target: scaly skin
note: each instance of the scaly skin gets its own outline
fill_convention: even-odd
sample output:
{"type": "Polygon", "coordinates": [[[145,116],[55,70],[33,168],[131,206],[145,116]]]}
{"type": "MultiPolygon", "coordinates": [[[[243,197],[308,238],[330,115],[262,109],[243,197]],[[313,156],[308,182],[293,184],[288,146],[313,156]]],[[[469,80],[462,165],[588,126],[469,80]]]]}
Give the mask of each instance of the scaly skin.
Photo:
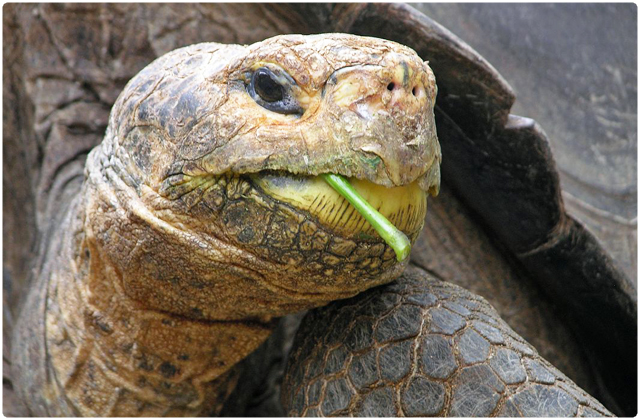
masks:
{"type": "MultiPolygon", "coordinates": [[[[432,114],[436,89],[433,74],[412,50],[391,42],[345,35],[281,36],[248,47],[201,44],[179,49],[156,60],[129,83],[114,106],[104,140],[87,158],[84,184],[53,233],[16,328],[13,354],[18,392],[34,415],[98,416],[195,415],[218,413],[237,380],[236,364],[268,338],[275,317],[350,296],[398,277],[407,263],[396,263],[393,251],[377,237],[362,234],[362,229],[349,233],[327,227],[339,215],[329,212],[315,214],[274,198],[251,179],[266,170],[291,180],[294,174],[309,176],[331,172],[389,187],[406,186],[415,183],[426,192],[438,192],[440,152],[432,114]],[[305,110],[303,116],[281,115],[262,108],[247,94],[246,85],[251,72],[264,65],[279,65],[297,82],[292,91],[305,110]]],[[[403,228],[413,241],[423,227],[421,217],[403,228]]],[[[408,206],[395,211],[419,211],[408,206]]]]}

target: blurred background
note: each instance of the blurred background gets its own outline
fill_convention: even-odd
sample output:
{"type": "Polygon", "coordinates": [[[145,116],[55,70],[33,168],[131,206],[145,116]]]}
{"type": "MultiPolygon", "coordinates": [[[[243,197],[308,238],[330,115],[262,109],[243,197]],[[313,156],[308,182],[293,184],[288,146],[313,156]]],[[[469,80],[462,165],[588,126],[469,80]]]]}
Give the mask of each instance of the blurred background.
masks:
{"type": "Polygon", "coordinates": [[[472,47],[499,71],[515,91],[516,101],[511,113],[535,119],[547,133],[559,169],[564,199],[569,213],[584,223],[601,241],[631,279],[637,280],[637,5],[629,4],[430,4],[411,5],[453,32],[472,47]]]}

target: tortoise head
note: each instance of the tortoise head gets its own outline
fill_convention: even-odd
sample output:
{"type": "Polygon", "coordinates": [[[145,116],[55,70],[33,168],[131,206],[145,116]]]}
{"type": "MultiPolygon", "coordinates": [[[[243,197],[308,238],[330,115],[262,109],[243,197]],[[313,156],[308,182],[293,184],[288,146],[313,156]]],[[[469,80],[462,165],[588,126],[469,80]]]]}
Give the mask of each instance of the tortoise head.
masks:
{"type": "Polygon", "coordinates": [[[98,169],[103,180],[114,188],[129,191],[128,202],[120,201],[128,224],[134,222],[149,254],[165,255],[172,264],[161,264],[159,259],[134,254],[131,248],[116,250],[124,272],[130,271],[125,289],[129,294],[170,311],[208,318],[236,318],[264,314],[278,315],[351,295],[397,277],[404,267],[385,243],[353,208],[316,175],[335,172],[351,179],[357,190],[414,241],[423,227],[427,193],[438,194],[440,149],[437,139],[433,112],[436,90],[434,75],[413,50],[390,41],[339,34],[310,36],[289,35],[272,38],[250,46],[199,44],[173,51],[156,60],[130,81],[114,106],[104,143],[89,159],[88,170],[98,169]]]}

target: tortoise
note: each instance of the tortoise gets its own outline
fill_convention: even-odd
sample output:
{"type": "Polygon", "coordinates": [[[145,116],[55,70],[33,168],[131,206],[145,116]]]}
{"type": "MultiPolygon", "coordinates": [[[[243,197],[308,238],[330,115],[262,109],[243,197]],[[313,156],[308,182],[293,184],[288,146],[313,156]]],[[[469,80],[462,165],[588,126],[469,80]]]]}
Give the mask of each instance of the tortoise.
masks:
{"type": "MultiPolygon", "coordinates": [[[[248,10],[256,16],[268,16],[271,27],[246,32],[240,43],[265,38],[277,26],[277,32],[348,32],[395,40],[414,48],[422,58],[427,58],[436,75],[439,91],[435,113],[439,136],[444,156],[442,169],[445,182],[441,196],[444,203],[436,213],[440,221],[451,220],[455,215],[464,214],[457,220],[472,226],[466,228],[475,245],[488,243],[486,231],[495,239],[493,255],[481,255],[480,259],[496,259],[501,255],[500,263],[489,264],[486,275],[476,276],[470,280],[487,281],[486,277],[502,272],[525,281],[532,279],[543,282],[545,293],[560,300],[563,306],[577,315],[573,318],[576,334],[584,334],[582,343],[589,358],[595,362],[598,381],[605,384],[597,393],[614,410],[621,413],[635,411],[634,391],[635,377],[635,351],[635,312],[634,289],[592,235],[564,212],[559,194],[558,179],[544,134],[533,121],[508,114],[514,96],[504,81],[482,58],[444,29],[409,7],[401,5],[356,5],[340,6],[296,5],[271,7],[256,5],[248,10]],[[570,299],[575,295],[566,292],[580,290],[579,300],[570,299]],[[596,344],[590,339],[594,335],[606,338],[596,344]],[[480,219],[481,228],[474,227],[469,220],[480,219]],[[556,278],[566,279],[562,284],[548,280],[556,278]],[[626,369],[614,368],[622,360],[626,369]],[[585,301],[590,305],[588,309],[580,308],[585,301]],[[509,203],[511,207],[507,212],[504,203],[509,203]],[[405,30],[399,32],[398,24],[405,30]]],[[[298,334],[285,380],[282,399],[287,413],[300,415],[364,413],[369,414],[449,414],[453,415],[520,414],[556,415],[585,414],[608,414],[607,410],[577,387],[565,376],[539,357],[532,347],[505,325],[483,299],[435,278],[442,272],[455,274],[450,279],[466,285],[464,268],[454,271],[443,262],[429,260],[438,255],[437,248],[424,239],[414,248],[413,266],[391,285],[378,288],[352,299],[334,304],[311,314],[303,324],[298,334]],[[367,360],[377,355],[381,360],[393,360],[368,371],[367,360]],[[410,346],[418,354],[441,355],[440,360],[411,358],[410,346]],[[342,366],[332,362],[341,351],[342,366]],[[382,376],[370,382],[366,375],[372,373],[382,376]],[[433,404],[422,405],[425,396],[432,399],[433,404]],[[452,362],[449,352],[454,348],[458,351],[452,362]],[[345,346],[336,347],[343,337],[345,346]],[[405,372],[408,360],[411,374],[405,372]],[[368,330],[374,335],[359,335],[368,330]],[[331,323],[322,318],[329,316],[331,323]],[[416,331],[416,319],[420,328],[416,331]],[[398,411],[388,412],[390,408],[398,411]]],[[[7,48],[29,71],[24,79],[14,72],[4,72],[12,78],[11,88],[5,88],[5,101],[16,99],[16,114],[10,114],[5,129],[14,143],[21,137],[27,139],[35,133],[46,138],[46,149],[43,153],[40,182],[34,190],[32,201],[25,200],[28,215],[30,202],[37,203],[39,257],[34,264],[38,273],[61,268],[59,264],[47,264],[46,250],[51,253],[61,246],[61,236],[71,240],[81,240],[83,232],[70,236],[71,219],[63,208],[77,205],[78,192],[83,188],[84,196],[94,205],[97,194],[87,194],[91,181],[82,186],[82,171],[88,150],[99,142],[106,127],[106,116],[119,91],[113,88],[125,83],[142,65],[149,50],[147,40],[136,38],[133,30],[125,42],[117,38],[109,42],[109,49],[99,49],[72,54],[63,41],[67,35],[75,38],[79,35],[96,43],[99,38],[84,24],[51,26],[51,19],[59,23],[73,13],[65,7],[58,11],[57,6],[13,7],[5,18],[5,28],[33,24],[23,40],[27,45],[42,41],[31,34],[49,30],[48,43],[32,51],[49,51],[50,55],[38,56],[27,48],[23,51],[7,48]],[[132,52],[121,57],[106,74],[97,66],[106,50],[110,57],[121,51],[132,52]],[[60,64],[73,71],[73,81],[61,76],[60,64]],[[64,94],[38,97],[44,92],[58,92],[64,94]],[[28,105],[30,100],[37,104],[32,110],[28,105]],[[55,228],[67,234],[57,235],[55,228]],[[133,60],[123,66],[122,60],[133,60]],[[33,125],[32,120],[38,121],[40,125],[33,125]]],[[[128,406],[125,390],[115,390],[104,398],[96,398],[101,389],[86,392],[95,398],[82,403],[93,409],[107,407],[105,412],[78,411],[62,404],[44,413],[106,414],[110,406],[114,411],[110,413],[133,413],[140,409],[153,413],[172,414],[193,414],[198,413],[187,403],[195,398],[192,390],[180,383],[180,379],[190,367],[199,364],[192,354],[175,350],[184,345],[184,340],[168,341],[170,360],[155,360],[137,351],[136,344],[121,343],[120,351],[137,355],[135,368],[147,382],[130,384],[137,389],[157,389],[164,386],[163,397],[174,400],[174,406],[161,408],[145,405],[128,406]],[[120,399],[120,404],[108,405],[120,399]]],[[[181,334],[186,337],[184,325],[192,318],[201,319],[211,314],[215,306],[210,304],[186,310],[180,301],[180,279],[159,276],[164,263],[170,270],[172,265],[162,258],[162,252],[147,254],[139,252],[124,253],[120,250],[119,264],[135,256],[145,255],[135,263],[154,273],[152,278],[165,282],[153,290],[143,283],[134,293],[151,292],[145,299],[146,304],[171,306],[173,310],[182,311],[183,317],[157,316],[146,319],[147,323],[158,322],[157,331],[174,331],[171,335],[181,334]],[[175,300],[156,296],[165,287],[173,288],[175,300]]],[[[42,412],[38,406],[43,399],[41,389],[47,379],[39,376],[43,370],[29,368],[43,363],[44,358],[28,357],[27,349],[37,344],[31,335],[14,343],[13,360],[23,359],[12,373],[23,377],[20,383],[34,385],[34,389],[21,391],[30,397],[25,399],[34,413],[42,412]]],[[[274,321],[260,315],[260,303],[242,310],[254,311],[256,318],[238,328],[247,333],[240,337],[241,344],[220,347],[219,354],[207,354],[212,362],[237,363],[244,355],[234,354],[233,349],[255,348],[274,326],[274,321]]],[[[240,388],[230,398],[231,383],[239,379],[232,374],[218,375],[213,387],[218,386],[221,395],[207,399],[200,408],[219,412],[226,397],[227,403],[222,414],[246,407],[247,390],[240,388]]],[[[223,35],[193,34],[188,18],[177,31],[181,36],[177,38],[172,30],[155,32],[158,28],[149,25],[155,51],[171,48],[175,42],[190,44],[195,36],[222,41],[229,41],[223,35]]],[[[91,311],[79,318],[96,337],[113,337],[125,328],[133,328],[137,325],[115,326],[98,311],[91,311]]],[[[69,365],[68,361],[58,363],[56,369],[75,369],[88,376],[83,380],[80,375],[71,376],[69,383],[88,386],[111,374],[113,366],[105,365],[92,368],[90,363],[79,369],[80,363],[69,365]]],[[[151,11],[166,17],[169,6],[114,6],[102,11],[112,19],[131,19],[134,24],[139,16],[145,16],[151,11]]],[[[159,176],[153,171],[132,171],[134,166],[149,165],[156,151],[143,148],[131,149],[133,158],[125,173],[125,182],[132,182],[127,176],[159,176]]],[[[245,372],[238,382],[247,385],[249,377],[257,377],[250,367],[264,362],[265,354],[270,357],[278,343],[272,337],[260,350],[238,365],[245,365],[245,372]]],[[[202,54],[202,49],[216,49],[220,46],[201,46],[188,48],[161,58],[148,69],[164,65],[177,55],[200,51],[189,65],[174,68],[177,73],[198,65],[198,54],[202,54]]],[[[225,178],[225,191],[237,199],[249,193],[251,183],[236,176],[225,178]]],[[[35,329],[25,329],[24,325],[16,330],[19,337],[43,327],[43,317],[34,316],[34,310],[45,302],[42,297],[38,304],[27,304],[24,319],[34,322],[35,329]]],[[[161,108],[135,109],[139,119],[161,125],[170,123],[161,108]]],[[[397,172],[399,179],[374,170],[364,174],[378,182],[404,184],[415,179],[402,179],[402,172],[397,172]]],[[[146,70],[127,88],[151,89],[149,76],[161,77],[157,72],[146,70]]],[[[18,270],[12,270],[11,290],[5,293],[5,299],[25,290],[18,270]]],[[[213,20],[227,12],[226,19],[232,18],[235,5],[216,5],[217,15],[200,10],[201,15],[213,20]]],[[[178,188],[191,185],[185,176],[169,179],[164,192],[169,196],[178,188]]],[[[375,281],[383,283],[397,277],[402,267],[387,257],[388,278],[376,277],[375,281]]],[[[61,333],[56,342],[62,352],[73,339],[54,322],[48,327],[61,333]]],[[[245,74],[238,74],[240,82],[234,88],[245,94],[256,68],[252,68],[245,74]]],[[[555,363],[565,369],[580,359],[580,353],[569,350],[567,359],[556,357],[555,363]]],[[[122,217],[117,213],[97,218],[96,229],[114,229],[112,217],[122,217]]],[[[183,97],[193,98],[180,104],[176,112],[194,112],[189,103],[198,92],[188,90],[183,97]]],[[[210,145],[193,142],[181,152],[195,154],[202,153],[210,145]]],[[[292,83],[281,70],[283,63],[276,60],[277,67],[266,67],[271,73],[280,74],[276,79],[292,83]]],[[[112,116],[112,122],[123,114],[128,117],[134,110],[116,106],[112,116]]],[[[99,248],[91,248],[88,255],[79,252],[79,258],[101,261],[95,255],[99,248]]],[[[222,316],[233,318],[238,307],[224,302],[227,307],[222,316]]],[[[322,40],[330,39],[334,45],[340,45],[346,38],[339,36],[324,36],[322,40]]],[[[140,223],[151,215],[133,205],[140,223]]],[[[225,56],[238,53],[242,47],[225,47],[225,56]]],[[[232,233],[237,237],[250,238],[251,234],[241,229],[232,233]]],[[[191,277],[189,287],[204,289],[204,285],[191,277]]],[[[112,123],[107,130],[107,138],[121,127],[112,123]]],[[[440,232],[428,225],[426,230],[438,240],[440,232]]],[[[434,93],[425,88],[423,99],[431,101],[434,93]]],[[[282,313],[301,308],[293,304],[286,304],[282,313]]],[[[47,289],[30,286],[34,297],[47,289]]],[[[59,310],[54,303],[48,303],[48,314],[59,310]]],[[[378,45],[394,45],[393,50],[401,46],[380,41],[368,41],[378,45]]],[[[299,76],[290,76],[297,84],[306,85],[299,76]]],[[[91,159],[99,163],[101,152],[94,152],[91,159]]],[[[143,198],[149,191],[143,188],[135,192],[143,198]]],[[[95,296],[104,297],[110,292],[104,288],[95,296]]],[[[344,297],[356,291],[339,289],[344,297]]],[[[201,348],[191,343],[187,348],[194,352],[201,348]]],[[[89,163],[86,175],[96,175],[89,163]]],[[[338,279],[334,272],[326,275],[328,280],[338,279]]],[[[95,211],[109,211],[108,207],[96,206],[95,211]]],[[[284,151],[298,157],[296,148],[284,151]]],[[[184,127],[170,124],[170,132],[184,127]]],[[[91,17],[91,6],[79,6],[90,8],[82,12],[91,17]]],[[[292,210],[280,203],[278,211],[292,210]]],[[[526,293],[537,293],[530,283],[526,293]]],[[[243,217],[242,212],[236,213],[229,220],[243,217]]],[[[571,346],[571,341],[565,338],[561,345],[571,346]]],[[[192,255],[186,255],[184,260],[197,261],[192,255]]],[[[32,256],[26,253],[18,257],[27,260],[32,256]]],[[[428,78],[422,80],[423,87],[429,87],[428,78]]],[[[213,370],[226,371],[227,367],[217,366],[213,370]]],[[[272,169],[290,169],[278,167],[276,158],[272,169]]],[[[74,299],[72,295],[58,294],[66,299],[74,299]]],[[[578,377],[583,373],[576,368],[573,374],[578,377]]],[[[423,167],[415,173],[424,174],[427,168],[423,167]]],[[[36,233],[27,231],[24,240],[36,233]]],[[[101,162],[109,166],[111,157],[101,162]]],[[[324,167],[324,170],[336,171],[335,167],[324,167]]],[[[75,308],[74,304],[65,304],[65,308],[75,308]]],[[[559,335],[567,332],[558,326],[559,335]]],[[[220,163],[233,163],[234,159],[225,160],[220,163]]],[[[232,126],[235,120],[231,119],[225,123],[232,126]]],[[[92,271],[101,268],[92,263],[92,271]]],[[[399,78],[395,83],[406,87],[399,78]]],[[[205,233],[209,226],[199,226],[205,233]]],[[[273,176],[274,186],[280,178],[273,176]]],[[[163,247],[176,245],[168,241],[163,247]]],[[[214,131],[219,134],[224,124],[214,131]]],[[[60,249],[69,249],[70,245],[63,245],[60,249]]],[[[108,150],[108,141],[101,147],[108,150]]],[[[235,341],[228,335],[226,342],[235,341]]],[[[48,395],[49,400],[55,400],[55,396],[48,395]]],[[[280,274],[286,277],[289,269],[280,274]]],[[[314,305],[326,302],[315,300],[314,305]]],[[[408,68],[419,68],[417,63],[408,68]]],[[[210,206],[216,206],[213,197],[210,206]]],[[[79,265],[78,270],[88,269],[79,265]]],[[[288,217],[296,216],[287,212],[288,217]]],[[[160,162],[169,165],[173,162],[160,162]]]]}

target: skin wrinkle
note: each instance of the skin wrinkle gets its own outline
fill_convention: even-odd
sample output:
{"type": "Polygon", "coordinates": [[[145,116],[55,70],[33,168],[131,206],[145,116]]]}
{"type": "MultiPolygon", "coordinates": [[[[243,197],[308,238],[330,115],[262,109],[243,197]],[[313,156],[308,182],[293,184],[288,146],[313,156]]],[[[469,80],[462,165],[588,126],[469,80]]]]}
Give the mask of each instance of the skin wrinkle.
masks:
{"type": "MultiPolygon", "coordinates": [[[[280,285],[269,281],[257,271],[253,271],[253,273],[256,277],[254,278],[266,288],[277,294],[281,294],[283,293],[294,300],[305,300],[311,298],[312,301],[314,296],[322,296],[322,293],[317,293],[307,290],[302,291],[291,288],[287,288],[284,284],[280,285]]],[[[343,290],[339,292],[338,299],[350,297],[361,290],[359,288],[354,290],[343,290]]],[[[257,252],[253,252],[250,250],[236,248],[233,252],[240,253],[250,253],[255,257],[256,261],[260,256],[257,252]]],[[[251,262],[250,260],[246,265],[238,265],[233,263],[233,261],[226,262],[226,264],[240,268],[243,270],[250,270],[251,262]]],[[[217,240],[228,243],[229,238],[219,238],[218,236],[217,240]]],[[[338,217],[337,212],[330,211],[330,213],[334,214],[334,219],[338,217]]],[[[215,243],[211,243],[211,249],[215,249],[216,247],[215,243]]],[[[331,203],[334,208],[337,203],[331,203]]],[[[348,207],[344,206],[346,211],[348,207]]],[[[328,200],[325,205],[329,204],[328,200]]],[[[296,208],[289,207],[293,210],[296,208]]],[[[287,204],[281,204],[287,206],[287,204]]]]}
{"type": "Polygon", "coordinates": [[[310,161],[309,146],[308,148],[307,140],[303,132],[300,128],[299,132],[300,136],[303,141],[302,143],[304,146],[304,157],[303,157],[306,167],[307,171],[309,166],[308,163],[310,161]]]}
{"type": "MultiPolygon", "coordinates": [[[[435,96],[414,97],[410,89],[396,94],[394,105],[402,112],[390,112],[376,89],[385,90],[394,69],[402,63],[412,69],[413,82],[434,84],[432,73],[412,50],[389,41],[331,34],[320,36],[280,36],[246,47],[203,44],[178,49],[156,60],[133,78],[115,103],[103,143],[88,155],[83,188],[67,220],[54,234],[63,244],[53,261],[51,279],[43,282],[52,304],[47,308],[45,343],[52,377],[44,386],[47,415],[195,415],[217,413],[238,380],[237,363],[259,346],[274,327],[274,317],[326,304],[398,278],[408,262],[398,263],[392,251],[378,236],[357,236],[366,226],[364,218],[351,234],[334,230],[346,214],[357,215],[343,200],[317,196],[310,207],[327,210],[318,216],[276,199],[251,179],[263,170],[305,175],[300,182],[322,172],[334,172],[386,186],[407,185],[428,174],[441,160],[432,116],[435,96]],[[260,107],[238,83],[258,62],[277,64],[299,84],[300,92],[309,96],[308,113],[300,118],[288,118],[260,107]],[[339,104],[335,87],[357,76],[364,90],[349,103],[339,104]],[[371,112],[365,122],[348,108],[358,101],[384,112],[371,112]],[[384,169],[367,162],[366,145],[376,145],[384,169]],[[416,143],[416,150],[409,154],[400,151],[409,138],[416,143]],[[313,56],[313,68],[304,61],[313,56]],[[73,231],[82,235],[71,241],[73,231]]],[[[419,219],[404,232],[414,241],[424,222],[419,219]]],[[[401,207],[392,211],[400,217],[412,212],[401,207]]]]}

